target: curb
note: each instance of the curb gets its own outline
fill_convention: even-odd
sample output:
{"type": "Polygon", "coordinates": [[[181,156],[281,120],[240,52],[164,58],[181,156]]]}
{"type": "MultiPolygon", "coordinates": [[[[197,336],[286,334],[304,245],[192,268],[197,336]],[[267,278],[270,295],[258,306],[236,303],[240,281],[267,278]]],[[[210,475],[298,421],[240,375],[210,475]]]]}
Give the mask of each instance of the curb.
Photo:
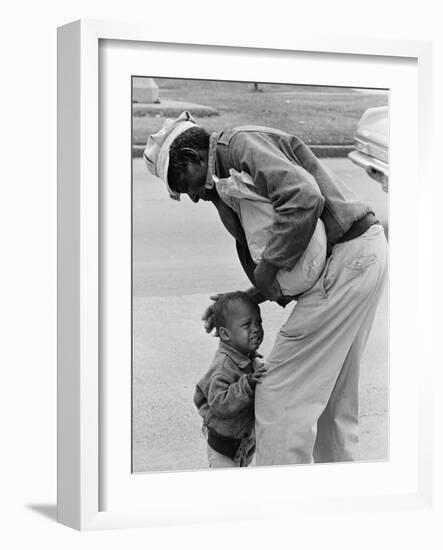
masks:
{"type": "MultiPolygon", "coordinates": [[[[309,145],[309,147],[316,157],[320,158],[341,158],[349,156],[347,155],[355,148],[351,145],[322,145],[309,145]]],[[[146,145],[136,144],[132,146],[132,154],[133,158],[141,158],[146,145]]]]}
{"type": "Polygon", "coordinates": [[[190,111],[195,117],[209,117],[216,116],[219,114],[217,110],[208,106],[194,103],[169,100],[157,103],[132,103],[132,108],[133,116],[138,117],[150,116],[159,117],[177,117],[184,111],[190,111]]]}
{"type": "Polygon", "coordinates": [[[321,158],[331,158],[347,157],[349,153],[354,150],[354,146],[349,144],[347,145],[309,145],[309,147],[316,157],[321,158]]]}

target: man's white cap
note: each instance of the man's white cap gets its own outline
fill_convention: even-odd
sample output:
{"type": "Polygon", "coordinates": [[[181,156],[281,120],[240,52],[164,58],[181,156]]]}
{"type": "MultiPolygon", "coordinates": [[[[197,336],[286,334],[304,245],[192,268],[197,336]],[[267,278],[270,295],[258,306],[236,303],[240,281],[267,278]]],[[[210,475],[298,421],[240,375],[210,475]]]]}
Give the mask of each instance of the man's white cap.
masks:
{"type": "Polygon", "coordinates": [[[151,135],[148,139],[144,152],[143,157],[147,168],[150,173],[160,178],[165,184],[171,199],[180,200],[180,194],[170,189],[167,179],[169,163],[169,150],[174,140],[181,134],[192,127],[197,126],[195,121],[189,112],[184,111],[176,120],[167,119],[161,129],[155,134],[151,135]]]}

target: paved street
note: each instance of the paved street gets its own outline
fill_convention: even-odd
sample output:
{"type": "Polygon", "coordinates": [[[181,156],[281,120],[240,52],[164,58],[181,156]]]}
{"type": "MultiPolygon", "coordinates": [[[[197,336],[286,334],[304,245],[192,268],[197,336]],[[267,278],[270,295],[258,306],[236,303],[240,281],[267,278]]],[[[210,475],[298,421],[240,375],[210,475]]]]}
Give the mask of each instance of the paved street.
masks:
{"type": "MultiPolygon", "coordinates": [[[[203,440],[200,434],[200,420],[191,400],[195,383],[208,366],[218,342],[204,332],[200,318],[211,293],[247,288],[248,283],[237,261],[233,240],[219,222],[217,213],[211,204],[194,204],[186,197],[179,203],[168,199],[161,183],[148,174],[141,159],[135,159],[133,164],[134,194],[133,290],[134,294],[133,329],[134,348],[133,411],[134,426],[133,467],[136,472],[166,470],[187,470],[207,467],[203,440]]],[[[361,385],[362,460],[378,460],[388,457],[388,301],[386,293],[378,312],[376,320],[362,363],[361,385]]],[[[377,183],[346,159],[327,159],[326,163],[362,198],[373,206],[381,222],[387,227],[388,211],[388,197],[377,183]]],[[[266,335],[261,350],[265,356],[269,353],[274,334],[290,312],[273,304],[264,304],[262,308],[266,335]]]]}

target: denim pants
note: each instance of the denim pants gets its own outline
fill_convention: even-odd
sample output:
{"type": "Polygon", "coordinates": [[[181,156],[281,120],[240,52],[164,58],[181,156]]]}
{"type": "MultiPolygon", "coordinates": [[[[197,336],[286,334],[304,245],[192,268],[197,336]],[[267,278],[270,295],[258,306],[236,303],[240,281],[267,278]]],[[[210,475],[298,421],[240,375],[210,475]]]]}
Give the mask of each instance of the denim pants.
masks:
{"type": "Polygon", "coordinates": [[[256,387],[255,405],[257,450],[256,465],[269,465],[320,462],[353,461],[359,459],[359,406],[358,389],[360,360],[366,344],[380,298],[387,280],[387,263],[388,249],[382,225],[373,225],[365,234],[350,241],[335,245],[323,271],[315,286],[300,297],[285,324],[281,327],[267,361],[268,373],[256,387]]]}

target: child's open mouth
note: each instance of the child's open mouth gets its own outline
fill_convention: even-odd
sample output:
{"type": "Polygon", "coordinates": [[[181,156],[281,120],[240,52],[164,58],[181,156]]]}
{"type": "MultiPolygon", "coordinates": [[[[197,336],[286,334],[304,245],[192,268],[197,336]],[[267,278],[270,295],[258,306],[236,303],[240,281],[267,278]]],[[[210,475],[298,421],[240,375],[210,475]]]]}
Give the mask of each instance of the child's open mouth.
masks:
{"type": "Polygon", "coordinates": [[[262,339],[258,336],[255,336],[250,338],[250,345],[254,347],[259,347],[259,346],[261,343],[262,339]]]}

